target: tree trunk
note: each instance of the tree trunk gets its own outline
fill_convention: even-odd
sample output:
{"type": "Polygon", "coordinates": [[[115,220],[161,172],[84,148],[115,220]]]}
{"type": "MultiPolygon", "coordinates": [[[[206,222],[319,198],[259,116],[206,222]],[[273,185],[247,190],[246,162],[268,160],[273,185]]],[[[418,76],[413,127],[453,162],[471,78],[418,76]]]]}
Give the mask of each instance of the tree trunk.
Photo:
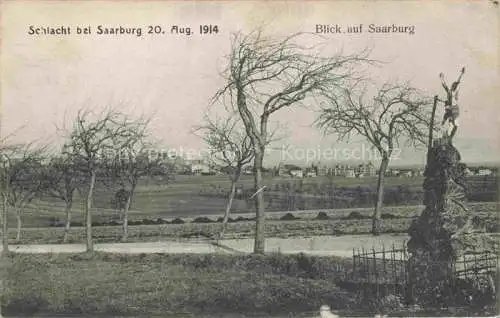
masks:
{"type": "Polygon", "coordinates": [[[377,198],[375,207],[374,212],[372,218],[372,235],[380,235],[380,230],[381,208],[382,210],[384,192],[383,185],[384,181],[385,173],[387,169],[389,161],[389,157],[384,155],[381,162],[379,171],[378,175],[377,186],[377,198]]]}
{"type": "Polygon", "coordinates": [[[3,197],[2,216],[2,245],[3,249],[2,250],[5,255],[9,252],[8,239],[8,207],[7,198],[6,194],[1,197],[3,197]]]}
{"type": "Polygon", "coordinates": [[[132,195],[132,191],[129,196],[128,194],[127,200],[124,207],[123,212],[123,216],[122,220],[123,220],[122,226],[123,228],[123,232],[122,241],[125,242],[127,241],[128,237],[128,212],[130,207],[132,195]]]}
{"type": "Polygon", "coordinates": [[[265,250],[265,222],[264,199],[264,189],[262,189],[262,174],[263,154],[264,152],[260,149],[258,149],[255,154],[254,163],[254,175],[255,191],[257,191],[256,198],[256,225],[254,247],[254,253],[259,254],[264,254],[265,250]]]}
{"type": "Polygon", "coordinates": [[[88,193],[87,194],[85,210],[86,214],[86,246],[87,252],[93,252],[92,226],[92,215],[91,208],[92,210],[93,191],[94,189],[96,176],[95,175],[95,171],[91,171],[90,181],[88,193]]]}
{"type": "Polygon", "coordinates": [[[70,227],[71,223],[71,215],[72,203],[72,199],[70,199],[66,201],[65,214],[66,218],[65,223],[65,230],[63,238],[63,243],[67,243],[69,236],[70,227]]]}
{"type": "Polygon", "coordinates": [[[222,222],[222,226],[221,231],[219,235],[219,239],[222,239],[225,231],[226,230],[226,226],[230,215],[230,211],[232,206],[233,200],[235,196],[236,188],[237,177],[235,176],[234,176],[231,181],[231,185],[228,202],[226,206],[224,217],[222,222]]]}
{"type": "Polygon", "coordinates": [[[0,298],[0,318],[3,318],[2,311],[2,302],[1,298],[3,298],[5,291],[6,279],[7,275],[6,274],[7,269],[3,269],[5,265],[4,265],[6,261],[3,257],[0,256],[0,266],[2,267],[0,275],[0,296],[3,296],[1,297],[0,298]]]}
{"type": "Polygon", "coordinates": [[[21,237],[22,222],[21,215],[21,208],[18,207],[16,210],[16,218],[17,224],[16,241],[18,243],[20,243],[21,237]]]}

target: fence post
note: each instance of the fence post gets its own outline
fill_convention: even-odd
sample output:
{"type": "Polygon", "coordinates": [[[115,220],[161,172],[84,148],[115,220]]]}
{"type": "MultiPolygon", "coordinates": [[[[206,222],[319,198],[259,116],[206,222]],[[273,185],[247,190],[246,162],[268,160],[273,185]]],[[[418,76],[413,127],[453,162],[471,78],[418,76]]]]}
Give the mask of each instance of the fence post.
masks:
{"type": "Polygon", "coordinates": [[[373,266],[375,278],[375,283],[376,293],[377,301],[379,298],[379,287],[378,272],[376,264],[376,253],[374,247],[372,248],[373,256],[373,266]]]}
{"type": "Polygon", "coordinates": [[[367,279],[368,278],[369,280],[370,274],[370,268],[367,266],[366,261],[366,255],[364,247],[362,247],[363,266],[363,270],[367,272],[365,274],[367,279]]]}
{"type": "Polygon", "coordinates": [[[353,264],[352,279],[353,280],[355,279],[356,267],[356,262],[355,255],[356,257],[355,252],[355,248],[353,248],[353,264]]]}
{"type": "Polygon", "coordinates": [[[393,277],[394,288],[393,290],[395,295],[397,293],[398,283],[398,279],[396,271],[396,266],[395,251],[394,244],[392,245],[391,258],[392,275],[393,277]]]}
{"type": "Polygon", "coordinates": [[[474,274],[476,277],[476,279],[479,274],[479,269],[477,269],[481,267],[482,266],[478,266],[476,253],[472,254],[474,255],[474,274]]]}
{"type": "Polygon", "coordinates": [[[383,270],[384,276],[385,278],[386,270],[386,258],[385,249],[385,245],[382,246],[383,263],[383,270]]]}
{"type": "Polygon", "coordinates": [[[464,272],[465,278],[467,281],[467,267],[465,254],[463,256],[464,272]]]}
{"type": "Polygon", "coordinates": [[[401,257],[403,265],[403,285],[402,283],[405,296],[406,302],[411,305],[413,305],[414,301],[413,296],[412,290],[413,292],[413,286],[411,274],[412,267],[411,265],[411,261],[407,258],[405,246],[406,241],[404,241],[403,244],[401,251],[401,257]]]}
{"type": "Polygon", "coordinates": [[[388,282],[387,278],[386,263],[386,257],[385,248],[385,244],[383,244],[382,247],[382,258],[383,274],[382,278],[383,286],[382,293],[383,297],[385,297],[387,293],[387,288],[388,288],[387,284],[388,282]]]}

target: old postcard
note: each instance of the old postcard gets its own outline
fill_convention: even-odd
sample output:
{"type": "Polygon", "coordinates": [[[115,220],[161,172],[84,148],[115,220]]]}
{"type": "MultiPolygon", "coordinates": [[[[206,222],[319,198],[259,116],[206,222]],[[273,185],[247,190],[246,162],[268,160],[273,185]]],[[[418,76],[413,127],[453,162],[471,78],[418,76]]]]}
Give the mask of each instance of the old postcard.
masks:
{"type": "Polygon", "coordinates": [[[463,1],[1,1],[0,98],[0,194],[1,200],[0,317],[9,317],[300,317],[450,317],[493,316],[498,315],[498,166],[500,155],[498,1],[463,1]]]}

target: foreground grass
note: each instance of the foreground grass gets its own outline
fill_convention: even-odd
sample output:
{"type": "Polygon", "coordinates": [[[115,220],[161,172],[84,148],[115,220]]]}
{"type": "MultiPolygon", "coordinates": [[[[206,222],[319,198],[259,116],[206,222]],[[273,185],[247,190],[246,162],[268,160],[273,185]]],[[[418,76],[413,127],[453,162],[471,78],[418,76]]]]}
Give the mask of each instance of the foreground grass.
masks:
{"type": "Polygon", "coordinates": [[[7,314],[85,314],[134,315],[177,314],[186,313],[223,314],[228,313],[283,314],[316,311],[324,303],[339,309],[349,309],[354,303],[354,297],[340,290],[334,283],[352,268],[349,260],[333,257],[313,257],[301,255],[246,255],[242,256],[215,254],[209,255],[126,255],[95,253],[91,254],[41,255],[25,255],[13,254],[7,259],[8,265],[5,269],[8,278],[2,303],[7,314]]]}

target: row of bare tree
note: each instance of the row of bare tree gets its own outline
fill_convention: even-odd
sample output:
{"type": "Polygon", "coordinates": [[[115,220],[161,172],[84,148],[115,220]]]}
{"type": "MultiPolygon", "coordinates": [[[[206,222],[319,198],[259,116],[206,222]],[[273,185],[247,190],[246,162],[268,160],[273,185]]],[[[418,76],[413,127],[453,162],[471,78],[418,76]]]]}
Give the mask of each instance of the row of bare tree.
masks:
{"type": "Polygon", "coordinates": [[[1,163],[2,229],[3,252],[8,252],[8,219],[10,211],[14,211],[17,222],[16,242],[21,240],[22,218],[23,210],[35,199],[54,198],[62,200],[65,204],[65,233],[62,241],[67,242],[71,221],[71,214],[75,192],[78,191],[85,198],[86,242],[88,251],[93,251],[92,228],[93,195],[98,181],[108,186],[119,187],[122,194],[123,241],[128,239],[128,212],[134,192],[141,177],[161,174],[165,176],[169,175],[169,168],[157,157],[149,155],[152,145],[147,131],[149,118],[133,118],[114,110],[106,110],[98,114],[88,110],[81,110],[76,117],[72,128],[67,131],[66,141],[60,151],[52,151],[48,145],[22,144],[9,144],[7,140],[3,140],[0,151],[1,163]]]}
{"type": "Polygon", "coordinates": [[[377,200],[374,208],[372,232],[378,236],[383,198],[384,173],[387,169],[393,151],[403,143],[414,146],[426,145],[427,132],[431,117],[431,100],[419,91],[406,83],[385,83],[378,89],[366,74],[367,68],[380,63],[370,59],[370,52],[365,50],[356,54],[337,54],[326,56],[318,55],[319,45],[307,47],[298,43],[303,42],[304,34],[295,34],[283,39],[266,37],[260,30],[249,34],[235,34],[232,40],[232,46],[223,75],[225,86],[216,92],[208,112],[220,111],[217,106],[222,105],[227,117],[213,121],[211,113],[207,115],[206,124],[198,128],[204,133],[204,140],[212,151],[211,158],[216,164],[232,167],[231,188],[223,222],[222,236],[228,218],[235,193],[235,186],[241,174],[242,166],[250,162],[253,166],[256,203],[256,227],[254,253],[264,253],[265,241],[265,209],[263,191],[264,184],[262,176],[264,155],[268,146],[274,141],[274,132],[270,128],[272,118],[277,119],[285,109],[304,107],[317,112],[316,126],[328,134],[335,134],[338,140],[347,140],[354,135],[361,136],[379,153],[381,158],[377,188],[377,200]]]}

